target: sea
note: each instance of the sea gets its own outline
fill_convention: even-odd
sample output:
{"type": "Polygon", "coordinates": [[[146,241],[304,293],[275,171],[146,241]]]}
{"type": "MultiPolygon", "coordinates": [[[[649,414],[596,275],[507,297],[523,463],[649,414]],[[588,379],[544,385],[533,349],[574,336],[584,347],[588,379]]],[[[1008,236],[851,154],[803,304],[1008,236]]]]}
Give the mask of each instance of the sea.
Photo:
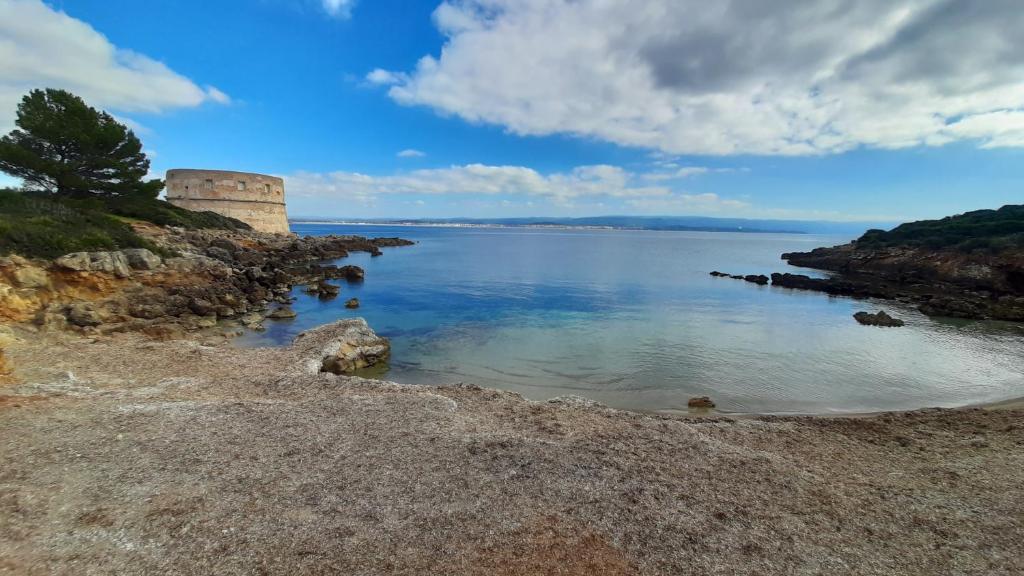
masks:
{"type": "Polygon", "coordinates": [[[377,333],[392,339],[392,357],[388,367],[366,375],[407,384],[467,383],[513,391],[538,402],[565,395],[581,396],[615,408],[657,412],[686,412],[689,398],[708,395],[724,413],[850,413],[971,405],[1024,396],[1024,328],[1015,324],[928,318],[909,304],[835,297],[709,276],[713,269],[735,274],[799,273],[822,277],[826,272],[792,267],[779,258],[782,253],[847,243],[850,237],[824,235],[557,228],[515,228],[298,224],[291,227],[299,235],[351,234],[370,237],[400,237],[415,241],[415,246],[386,248],[380,258],[357,252],[336,263],[358,265],[367,271],[363,283],[344,283],[337,299],[324,301],[294,288],[296,319],[265,321],[266,331],[243,334],[235,343],[242,346],[284,346],[301,331],[342,318],[363,317],[377,333]],[[907,322],[903,328],[867,327],[854,321],[853,313],[883,310],[907,322]],[[343,303],[355,296],[362,306],[350,311],[343,303]]]}

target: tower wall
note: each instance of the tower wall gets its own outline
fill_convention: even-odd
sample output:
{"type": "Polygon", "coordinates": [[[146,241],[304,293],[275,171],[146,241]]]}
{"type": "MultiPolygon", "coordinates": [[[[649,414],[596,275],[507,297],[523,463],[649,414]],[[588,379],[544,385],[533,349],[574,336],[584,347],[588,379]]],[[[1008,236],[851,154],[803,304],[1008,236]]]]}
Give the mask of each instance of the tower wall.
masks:
{"type": "Polygon", "coordinates": [[[280,178],[259,174],[229,171],[178,169],[171,169],[166,174],[166,199],[173,205],[196,211],[210,211],[246,222],[256,231],[276,233],[289,233],[284,192],[284,181],[280,178]]]}

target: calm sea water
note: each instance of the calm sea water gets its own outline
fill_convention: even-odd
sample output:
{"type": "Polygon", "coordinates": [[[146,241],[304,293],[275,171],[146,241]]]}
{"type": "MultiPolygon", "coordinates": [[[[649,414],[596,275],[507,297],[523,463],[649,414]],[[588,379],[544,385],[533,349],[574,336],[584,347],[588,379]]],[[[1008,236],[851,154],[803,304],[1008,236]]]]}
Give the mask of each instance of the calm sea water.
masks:
{"type": "Polygon", "coordinates": [[[930,319],[899,303],[860,301],[709,277],[711,269],[744,274],[780,271],[821,274],[785,265],[779,254],[845,242],[849,238],[807,235],[592,230],[557,230],[311,225],[298,224],[292,230],[303,235],[349,234],[404,237],[418,242],[417,246],[385,249],[382,258],[357,253],[340,262],[363,266],[367,279],[360,285],[343,285],[340,297],[326,303],[296,290],[298,319],[267,322],[268,331],[241,338],[241,345],[284,344],[301,331],[339,318],[363,316],[377,332],[392,339],[393,359],[383,378],[409,384],[466,382],[517,391],[532,399],[545,399],[566,394],[581,395],[615,407],[642,410],[685,410],[688,397],[710,395],[722,410],[748,412],[849,412],[961,405],[1024,396],[1024,331],[1015,325],[930,319]],[[852,318],[853,312],[880,308],[906,320],[905,328],[887,329],[860,326],[852,318]],[[344,301],[354,295],[363,304],[356,312],[344,309],[344,301]]]}

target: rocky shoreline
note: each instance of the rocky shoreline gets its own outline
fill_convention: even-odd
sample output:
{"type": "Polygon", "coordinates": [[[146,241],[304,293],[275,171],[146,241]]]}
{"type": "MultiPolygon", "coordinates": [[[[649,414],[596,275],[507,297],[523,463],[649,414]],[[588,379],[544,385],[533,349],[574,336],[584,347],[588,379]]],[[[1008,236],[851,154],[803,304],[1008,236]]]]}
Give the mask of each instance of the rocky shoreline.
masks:
{"type": "Polygon", "coordinates": [[[806,252],[785,253],[781,257],[791,265],[835,272],[834,276],[819,278],[789,273],[773,273],[770,277],[762,275],[738,275],[715,271],[711,272],[711,276],[738,279],[763,285],[768,284],[782,288],[815,291],[837,296],[894,300],[915,304],[920,312],[928,316],[1024,322],[1024,252],[1007,251],[997,255],[981,252],[965,252],[954,249],[937,250],[905,247],[865,247],[854,243],[806,252]]]}
{"type": "Polygon", "coordinates": [[[346,257],[351,252],[367,252],[374,256],[382,255],[381,248],[411,245],[411,241],[395,238],[370,239],[354,236],[300,237],[225,230],[189,230],[136,223],[136,231],[166,256],[162,257],[147,249],[69,254],[51,261],[31,261],[15,256],[0,258],[0,320],[28,323],[43,331],[68,329],[87,334],[138,331],[157,338],[179,338],[189,333],[205,330],[219,330],[221,335],[232,336],[242,327],[260,329],[264,318],[292,317],[289,292],[296,285],[313,285],[324,299],[336,296],[341,289],[330,281],[359,282],[365,277],[362,269],[353,265],[338,266],[322,262],[346,257]]]}

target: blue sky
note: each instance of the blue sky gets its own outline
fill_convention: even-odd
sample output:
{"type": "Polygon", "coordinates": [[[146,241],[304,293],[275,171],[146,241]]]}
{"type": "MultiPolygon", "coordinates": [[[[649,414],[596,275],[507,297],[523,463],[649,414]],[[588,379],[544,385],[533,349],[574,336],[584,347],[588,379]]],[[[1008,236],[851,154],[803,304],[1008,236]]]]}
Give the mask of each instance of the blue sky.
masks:
{"type": "Polygon", "coordinates": [[[30,87],[67,87],[133,125],[151,153],[156,176],[173,167],[217,168],[278,174],[286,178],[290,215],[345,218],[653,214],[844,220],[906,220],[1024,202],[1024,43],[1015,31],[1024,28],[1018,5],[998,0],[972,10],[940,0],[797,3],[768,10],[756,2],[733,1],[727,9],[702,9],[698,2],[659,0],[596,3],[553,0],[464,0],[447,3],[376,0],[60,1],[0,0],[0,128],[10,130],[16,99],[30,87]]]}

